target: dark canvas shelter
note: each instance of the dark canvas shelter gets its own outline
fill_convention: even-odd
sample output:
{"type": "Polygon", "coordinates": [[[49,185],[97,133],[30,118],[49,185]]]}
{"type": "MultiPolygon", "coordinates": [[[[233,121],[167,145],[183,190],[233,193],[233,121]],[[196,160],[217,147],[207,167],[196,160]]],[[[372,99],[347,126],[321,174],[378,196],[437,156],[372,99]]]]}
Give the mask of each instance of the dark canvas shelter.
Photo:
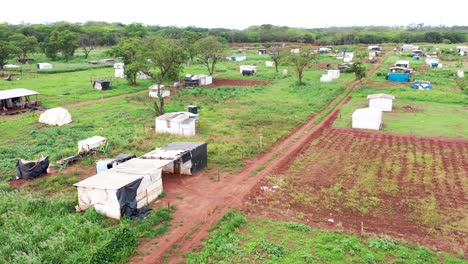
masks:
{"type": "Polygon", "coordinates": [[[96,80],[98,81],[94,81],[93,86],[95,89],[100,90],[106,90],[110,89],[110,81],[104,80],[96,80]]]}
{"type": "Polygon", "coordinates": [[[24,179],[31,180],[36,178],[42,175],[47,173],[47,169],[49,166],[49,161],[48,156],[47,156],[38,160],[30,161],[19,159],[16,164],[17,172],[16,178],[19,179],[24,179]]]}

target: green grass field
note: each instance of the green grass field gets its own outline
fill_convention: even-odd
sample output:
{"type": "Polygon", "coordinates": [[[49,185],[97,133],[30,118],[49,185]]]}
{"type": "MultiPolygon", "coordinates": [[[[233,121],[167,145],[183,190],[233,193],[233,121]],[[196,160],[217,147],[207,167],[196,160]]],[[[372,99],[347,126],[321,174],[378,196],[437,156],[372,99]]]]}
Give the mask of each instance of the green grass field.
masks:
{"type": "Polygon", "coordinates": [[[187,254],[187,263],[199,264],[204,263],[415,263],[461,263],[467,263],[450,255],[435,253],[424,247],[399,243],[393,240],[379,237],[369,238],[361,238],[355,235],[337,231],[336,232],[317,229],[299,223],[275,221],[259,217],[247,217],[236,211],[230,211],[210,230],[210,239],[203,244],[201,251],[187,254]]]}
{"type": "MultiPolygon", "coordinates": [[[[451,105],[435,103],[402,101],[396,99],[393,105],[393,112],[383,112],[383,120],[384,128],[380,131],[394,133],[401,133],[424,136],[468,138],[468,121],[466,118],[468,111],[467,107],[456,105],[451,105]]],[[[342,109],[337,119],[333,125],[337,127],[351,127],[351,116],[355,109],[367,107],[368,103],[367,99],[361,98],[356,98],[347,103],[342,109]]]]}

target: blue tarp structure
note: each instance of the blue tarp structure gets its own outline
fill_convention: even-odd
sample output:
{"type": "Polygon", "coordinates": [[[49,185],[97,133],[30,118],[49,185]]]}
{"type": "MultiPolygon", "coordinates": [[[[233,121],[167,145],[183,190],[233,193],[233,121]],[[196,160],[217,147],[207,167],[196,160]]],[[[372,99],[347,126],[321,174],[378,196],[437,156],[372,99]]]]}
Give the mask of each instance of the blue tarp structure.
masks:
{"type": "Polygon", "coordinates": [[[422,81],[414,81],[412,87],[413,89],[424,90],[432,90],[432,84],[430,82],[422,81]]]}
{"type": "Polygon", "coordinates": [[[409,82],[410,80],[410,74],[408,73],[389,73],[387,76],[387,80],[395,82],[409,82]]]}

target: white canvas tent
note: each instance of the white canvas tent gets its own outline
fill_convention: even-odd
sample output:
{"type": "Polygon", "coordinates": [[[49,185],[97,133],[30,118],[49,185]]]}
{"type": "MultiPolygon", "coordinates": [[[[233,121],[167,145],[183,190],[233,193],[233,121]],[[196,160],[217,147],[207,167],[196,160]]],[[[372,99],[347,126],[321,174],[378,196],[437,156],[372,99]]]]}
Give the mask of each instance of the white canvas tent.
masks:
{"type": "Polygon", "coordinates": [[[390,95],[381,93],[379,94],[372,94],[367,96],[367,98],[369,102],[369,108],[381,110],[379,111],[392,111],[392,104],[395,97],[395,96],[390,95]]]}
{"type": "Polygon", "coordinates": [[[39,122],[42,123],[55,126],[61,126],[72,122],[72,119],[70,113],[65,109],[61,107],[57,107],[55,108],[49,109],[44,112],[40,115],[39,122]]]}
{"type": "Polygon", "coordinates": [[[101,136],[94,136],[78,142],[78,153],[85,153],[90,151],[98,147],[106,144],[107,143],[107,139],[101,136]]]}
{"type": "Polygon", "coordinates": [[[103,214],[110,218],[119,219],[130,209],[135,210],[142,207],[155,200],[162,192],[163,188],[161,174],[162,168],[172,161],[164,160],[147,159],[133,158],[113,168],[95,175],[73,185],[77,187],[78,197],[78,204],[77,209],[82,211],[92,207],[99,213],[103,214]]]}
{"type": "Polygon", "coordinates": [[[379,109],[367,108],[362,108],[354,111],[352,115],[352,128],[367,129],[379,130],[381,126],[382,122],[382,111],[378,110],[379,109]]]}
{"type": "Polygon", "coordinates": [[[155,123],[155,127],[156,133],[167,133],[185,136],[194,136],[196,133],[196,128],[195,126],[196,120],[199,120],[199,115],[188,112],[170,112],[172,113],[167,113],[163,115],[156,117],[155,123]]]}
{"type": "Polygon", "coordinates": [[[274,67],[274,62],[272,61],[267,61],[265,62],[266,66],[267,67],[274,67]]]}

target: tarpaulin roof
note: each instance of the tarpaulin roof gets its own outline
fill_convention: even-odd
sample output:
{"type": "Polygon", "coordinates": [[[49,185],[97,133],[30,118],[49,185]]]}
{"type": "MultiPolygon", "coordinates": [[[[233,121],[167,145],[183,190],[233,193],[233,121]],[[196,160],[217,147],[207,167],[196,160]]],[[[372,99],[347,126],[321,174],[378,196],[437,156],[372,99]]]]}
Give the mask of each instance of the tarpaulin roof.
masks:
{"type": "Polygon", "coordinates": [[[144,159],[134,158],[111,169],[100,173],[74,184],[75,187],[79,187],[114,190],[117,190],[133,182],[142,177],[162,168],[164,166],[170,163],[171,161],[164,160],[144,159]]]}
{"type": "Polygon", "coordinates": [[[179,157],[185,153],[195,149],[200,146],[207,144],[203,142],[173,142],[161,148],[157,148],[154,150],[142,156],[143,158],[154,159],[166,159],[171,160],[179,158],[179,157]]]}
{"type": "Polygon", "coordinates": [[[372,94],[367,96],[367,99],[385,98],[394,100],[395,98],[396,97],[391,95],[380,93],[378,94],[372,94]]]}
{"type": "Polygon", "coordinates": [[[181,123],[189,119],[199,120],[199,115],[188,112],[170,112],[172,113],[167,113],[157,117],[156,119],[159,120],[169,120],[173,122],[177,122],[181,123]]]}
{"type": "Polygon", "coordinates": [[[13,89],[0,91],[0,100],[4,100],[7,99],[20,97],[34,95],[39,94],[39,93],[34,91],[23,88],[15,88],[17,89],[13,89]]]}

